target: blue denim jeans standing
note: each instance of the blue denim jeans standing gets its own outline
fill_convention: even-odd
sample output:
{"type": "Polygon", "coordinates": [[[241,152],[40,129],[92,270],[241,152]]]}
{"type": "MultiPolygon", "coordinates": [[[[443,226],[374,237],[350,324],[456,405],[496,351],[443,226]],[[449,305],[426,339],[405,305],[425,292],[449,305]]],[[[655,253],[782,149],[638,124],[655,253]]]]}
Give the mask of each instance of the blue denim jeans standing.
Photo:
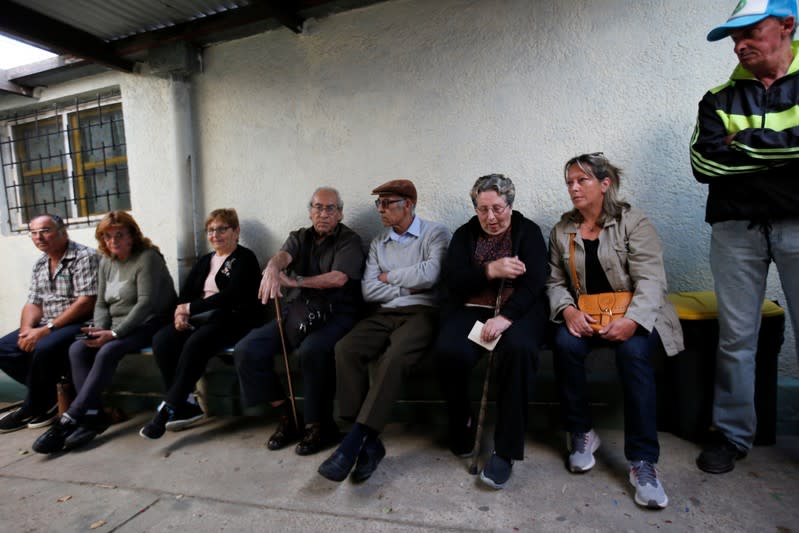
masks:
{"type": "Polygon", "coordinates": [[[757,424],[754,403],[755,363],[761,318],[761,308],[765,293],[768,272],[772,259],[777,266],[794,331],[799,331],[798,307],[799,303],[799,220],[772,222],[767,229],[746,221],[726,221],[713,224],[710,253],[710,261],[718,304],[719,342],[716,357],[716,374],[713,411],[713,424],[733,443],[742,450],[751,449],[757,424]]]}
{"type": "Polygon", "coordinates": [[[585,361],[592,349],[607,345],[615,349],[617,371],[622,384],[624,396],[624,454],[629,461],[644,460],[655,464],[659,458],[659,447],[656,414],[656,385],[650,357],[660,344],[660,337],[655,329],[649,335],[641,327],[631,339],[623,342],[610,342],[597,337],[574,337],[564,323],[557,328],[554,344],[554,361],[559,383],[560,399],[565,418],[565,429],[569,432],[586,432],[594,427],[587,404],[585,361]]]}

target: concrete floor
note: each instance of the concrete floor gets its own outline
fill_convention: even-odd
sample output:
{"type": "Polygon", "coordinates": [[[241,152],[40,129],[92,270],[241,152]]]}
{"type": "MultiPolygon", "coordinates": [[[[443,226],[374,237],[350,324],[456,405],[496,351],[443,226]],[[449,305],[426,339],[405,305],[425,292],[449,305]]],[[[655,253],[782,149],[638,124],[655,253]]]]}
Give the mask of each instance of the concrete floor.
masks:
{"type": "Polygon", "coordinates": [[[317,532],[528,531],[746,531],[786,533],[799,530],[799,437],[780,437],[777,446],[757,448],[728,475],[704,475],[693,465],[699,446],[662,432],[660,475],[671,501],[664,511],[641,510],[632,500],[620,430],[598,430],[603,440],[593,472],[581,475],[570,474],[564,467],[563,434],[551,430],[528,435],[525,461],[516,463],[510,484],[502,492],[484,488],[467,470],[467,462],[452,456],[440,442],[440,426],[390,424],[383,437],[389,452],[373,477],[364,484],[328,482],[315,471],[328,452],[301,458],[288,449],[270,453],[263,445],[275,423],[246,417],[212,419],[192,429],[165,435],[160,441],[147,441],[136,434],[149,415],[142,415],[109,429],[85,449],[48,458],[30,451],[30,444],[41,431],[28,429],[0,436],[0,526],[3,531],[197,531],[317,532]]]}

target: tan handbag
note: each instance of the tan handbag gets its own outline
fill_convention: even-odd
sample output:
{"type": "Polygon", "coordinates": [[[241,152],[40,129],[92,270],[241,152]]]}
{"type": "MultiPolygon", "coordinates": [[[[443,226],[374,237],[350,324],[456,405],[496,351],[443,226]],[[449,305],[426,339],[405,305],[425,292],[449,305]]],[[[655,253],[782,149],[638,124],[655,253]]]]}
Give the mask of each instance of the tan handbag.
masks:
{"type": "Polygon", "coordinates": [[[576,270],[574,257],[575,247],[575,234],[571,232],[569,247],[570,256],[569,261],[573,284],[578,295],[577,308],[595,319],[596,323],[589,324],[595,332],[602,329],[614,320],[623,317],[632,300],[633,295],[632,291],[621,291],[592,294],[580,294],[580,285],[576,270]]]}

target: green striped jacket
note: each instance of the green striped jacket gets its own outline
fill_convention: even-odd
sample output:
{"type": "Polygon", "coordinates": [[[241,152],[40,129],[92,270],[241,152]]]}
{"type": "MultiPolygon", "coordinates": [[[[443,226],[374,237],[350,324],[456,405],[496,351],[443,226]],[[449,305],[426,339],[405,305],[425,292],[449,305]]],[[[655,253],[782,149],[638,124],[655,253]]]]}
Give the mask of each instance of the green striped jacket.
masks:
{"type": "Polygon", "coordinates": [[[709,184],[705,221],[712,223],[727,220],[750,220],[754,222],[799,218],[799,53],[799,41],[793,43],[794,58],[785,76],[777,80],[767,89],[749,72],[740,65],[735,69],[728,82],[707,92],[700,102],[697,123],[692,137],[690,150],[693,173],[698,182],[709,184]],[[728,145],[724,143],[724,136],[735,134],[734,140],[728,145]]]}

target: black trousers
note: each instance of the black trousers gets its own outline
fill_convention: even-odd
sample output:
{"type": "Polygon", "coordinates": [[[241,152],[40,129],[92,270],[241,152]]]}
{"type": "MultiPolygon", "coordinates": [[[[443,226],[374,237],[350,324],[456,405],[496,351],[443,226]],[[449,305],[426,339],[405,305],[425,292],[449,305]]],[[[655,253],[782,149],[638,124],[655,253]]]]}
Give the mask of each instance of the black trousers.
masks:
{"type": "Polygon", "coordinates": [[[199,326],[195,330],[177,331],[173,324],[166,325],[155,334],[152,341],[153,352],[167,390],[166,400],[170,405],[178,406],[185,402],[188,394],[194,391],[197,381],[201,378],[210,359],[224,349],[231,346],[247,332],[249,328],[227,321],[212,321],[199,326]]]}
{"type": "MultiPolygon", "coordinates": [[[[304,408],[304,422],[309,423],[333,424],[333,403],[335,395],[336,372],[334,357],[334,346],[352,327],[356,321],[354,313],[335,313],[321,328],[305,337],[298,347],[287,346],[288,351],[293,348],[300,360],[303,382],[304,408]]],[[[274,357],[281,354],[281,344],[277,322],[273,320],[267,324],[251,331],[237,343],[234,352],[234,360],[239,379],[244,406],[251,406],[287,399],[279,377],[275,371],[274,357]]]]}
{"type": "MultiPolygon", "coordinates": [[[[534,376],[537,370],[537,354],[545,326],[544,322],[531,314],[516,320],[503,334],[494,351],[494,365],[492,372],[496,386],[497,411],[494,438],[495,451],[500,455],[515,460],[524,459],[524,436],[527,419],[528,400],[531,396],[534,376]]],[[[484,323],[493,316],[493,309],[473,307],[462,307],[444,317],[435,346],[436,364],[440,384],[446,398],[451,429],[465,426],[471,412],[469,384],[473,368],[486,351],[466,337],[477,319],[484,323]]]]}

